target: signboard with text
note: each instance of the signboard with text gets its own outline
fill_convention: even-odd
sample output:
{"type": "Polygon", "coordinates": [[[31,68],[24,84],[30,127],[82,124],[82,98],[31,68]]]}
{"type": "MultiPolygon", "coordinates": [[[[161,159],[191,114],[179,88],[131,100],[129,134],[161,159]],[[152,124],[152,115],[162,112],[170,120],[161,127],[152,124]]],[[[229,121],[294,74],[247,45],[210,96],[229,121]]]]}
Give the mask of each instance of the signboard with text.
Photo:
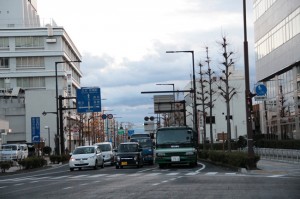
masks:
{"type": "Polygon", "coordinates": [[[76,94],[77,111],[78,113],[95,112],[101,112],[101,99],[100,88],[98,87],[84,87],[80,89],[77,89],[76,94]]]}
{"type": "Polygon", "coordinates": [[[32,139],[32,143],[36,143],[40,142],[40,117],[31,117],[31,129],[32,139]]]}

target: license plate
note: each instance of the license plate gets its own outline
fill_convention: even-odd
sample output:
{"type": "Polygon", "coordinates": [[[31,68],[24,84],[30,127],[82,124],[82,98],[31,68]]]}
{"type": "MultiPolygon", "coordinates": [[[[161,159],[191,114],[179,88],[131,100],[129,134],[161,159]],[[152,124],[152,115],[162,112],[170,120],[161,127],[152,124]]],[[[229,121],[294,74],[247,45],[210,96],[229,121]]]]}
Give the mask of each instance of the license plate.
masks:
{"type": "Polygon", "coordinates": [[[127,162],[121,162],[122,167],[123,166],[127,165],[127,162]]]}
{"type": "Polygon", "coordinates": [[[171,159],[172,162],[176,162],[180,161],[180,156],[172,156],[171,159]]]}

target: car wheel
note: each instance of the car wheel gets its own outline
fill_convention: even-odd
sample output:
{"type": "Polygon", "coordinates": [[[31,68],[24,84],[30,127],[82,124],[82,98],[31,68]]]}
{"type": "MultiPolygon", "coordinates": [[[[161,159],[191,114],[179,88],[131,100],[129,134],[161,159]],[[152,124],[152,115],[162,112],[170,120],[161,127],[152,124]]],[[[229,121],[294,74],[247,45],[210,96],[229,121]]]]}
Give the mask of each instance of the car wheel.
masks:
{"type": "Polygon", "coordinates": [[[101,169],[102,168],[104,168],[104,161],[102,161],[101,169]]]}
{"type": "Polygon", "coordinates": [[[78,170],[81,170],[83,168],[79,167],[78,170]]]}
{"type": "Polygon", "coordinates": [[[74,171],[74,168],[70,168],[70,171],[74,171]]]}

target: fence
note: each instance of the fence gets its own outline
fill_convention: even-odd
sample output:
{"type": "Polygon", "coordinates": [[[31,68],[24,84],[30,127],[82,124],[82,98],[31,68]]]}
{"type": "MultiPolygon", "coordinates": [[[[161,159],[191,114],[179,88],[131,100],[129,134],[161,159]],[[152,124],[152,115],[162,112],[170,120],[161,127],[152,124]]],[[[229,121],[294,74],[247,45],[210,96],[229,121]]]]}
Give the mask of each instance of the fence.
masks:
{"type": "Polygon", "coordinates": [[[254,152],[262,158],[260,159],[266,159],[284,161],[298,163],[300,163],[300,150],[283,149],[267,148],[254,148],[254,152]]]}

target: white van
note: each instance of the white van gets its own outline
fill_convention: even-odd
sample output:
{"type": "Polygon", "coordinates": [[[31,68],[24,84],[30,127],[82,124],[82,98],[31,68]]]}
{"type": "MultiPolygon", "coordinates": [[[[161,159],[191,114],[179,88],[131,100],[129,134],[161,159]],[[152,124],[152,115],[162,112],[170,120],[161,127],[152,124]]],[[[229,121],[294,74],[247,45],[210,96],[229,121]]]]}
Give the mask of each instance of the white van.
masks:
{"type": "Polygon", "coordinates": [[[110,142],[99,142],[101,143],[96,143],[93,145],[99,146],[102,152],[104,160],[104,162],[109,162],[111,166],[112,165],[116,164],[115,163],[115,155],[113,151],[112,143],[110,142]]]}
{"type": "Polygon", "coordinates": [[[24,159],[28,157],[28,148],[27,144],[20,144],[20,148],[22,153],[21,159],[24,159]]]}
{"type": "Polygon", "coordinates": [[[3,144],[0,151],[1,155],[0,156],[2,161],[6,161],[15,160],[13,161],[21,160],[22,158],[22,152],[19,144],[3,144]]]}

